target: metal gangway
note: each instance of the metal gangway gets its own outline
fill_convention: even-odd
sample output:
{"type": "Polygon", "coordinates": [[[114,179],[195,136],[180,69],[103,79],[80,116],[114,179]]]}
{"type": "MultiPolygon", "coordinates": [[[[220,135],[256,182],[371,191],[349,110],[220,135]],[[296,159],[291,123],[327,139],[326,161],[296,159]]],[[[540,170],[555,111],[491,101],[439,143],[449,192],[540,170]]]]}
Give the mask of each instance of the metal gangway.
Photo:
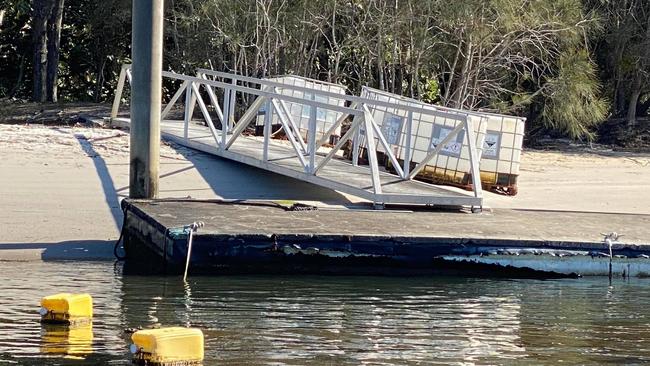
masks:
{"type": "MultiPolygon", "coordinates": [[[[196,77],[164,71],[162,76],[181,84],[161,112],[161,137],[183,146],[359,197],[372,202],[377,209],[387,204],[471,207],[472,212],[480,212],[483,204],[479,167],[480,153],[471,119],[461,114],[376,100],[309,87],[203,69],[198,69],[196,77]],[[384,132],[374,120],[370,109],[377,106],[401,112],[408,116],[406,123],[407,129],[413,122],[413,115],[431,115],[454,123],[455,127],[440,143],[429,151],[425,159],[413,166],[408,151],[404,160],[399,161],[387,141],[384,132]],[[473,188],[472,192],[412,180],[422,168],[440,153],[443,148],[463,131],[465,143],[469,152],[473,188]],[[336,112],[337,119],[320,136],[316,136],[318,111],[336,112]],[[293,105],[308,106],[309,116],[306,131],[298,126],[290,110],[293,105]],[[330,135],[351,119],[348,129],[333,147],[327,147],[330,135]],[[263,136],[253,136],[246,132],[250,124],[258,118],[263,118],[263,136]],[[392,174],[379,167],[378,144],[382,147],[380,152],[389,159],[396,174],[392,174]],[[278,121],[287,140],[272,139],[272,120],[278,121]],[[183,97],[183,119],[168,118],[174,106],[183,97]],[[245,100],[253,100],[243,114],[235,121],[235,106],[245,100]],[[349,141],[352,145],[352,161],[341,158],[341,150],[349,141]],[[197,104],[204,121],[193,120],[192,115],[197,104]],[[359,165],[359,157],[364,150],[368,165],[359,165]],[[329,99],[345,101],[345,105],[323,102],[329,99]]],[[[126,83],[131,81],[131,65],[124,65],[120,74],[111,113],[111,123],[116,126],[128,128],[130,121],[129,117],[117,117],[126,83]]],[[[404,148],[409,149],[413,143],[409,141],[404,148]]]]}

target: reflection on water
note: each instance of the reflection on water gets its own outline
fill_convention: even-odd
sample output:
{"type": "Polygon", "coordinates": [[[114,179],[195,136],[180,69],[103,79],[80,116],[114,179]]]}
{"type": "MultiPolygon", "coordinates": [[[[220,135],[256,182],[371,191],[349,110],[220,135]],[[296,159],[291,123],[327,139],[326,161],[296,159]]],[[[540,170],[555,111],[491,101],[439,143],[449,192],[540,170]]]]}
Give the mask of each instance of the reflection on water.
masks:
{"type": "Polygon", "coordinates": [[[44,355],[58,355],[66,357],[84,359],[92,353],[92,347],[93,335],[92,324],[88,324],[75,326],[53,325],[42,324],[41,329],[41,353],[44,355]]]}
{"type": "Polygon", "coordinates": [[[650,363],[650,312],[645,308],[650,299],[650,280],[617,281],[610,286],[606,279],[539,281],[532,280],[512,281],[422,277],[412,278],[346,277],[195,277],[185,286],[179,278],[149,277],[124,277],[112,263],[5,263],[0,282],[0,360],[36,365],[129,364],[129,336],[123,332],[125,328],[184,325],[202,328],[206,338],[206,365],[221,364],[440,364],[554,364],[561,360],[567,363],[650,363]],[[38,323],[38,304],[41,297],[58,291],[89,292],[94,295],[95,317],[92,327],[75,329],[47,328],[38,323]]]}

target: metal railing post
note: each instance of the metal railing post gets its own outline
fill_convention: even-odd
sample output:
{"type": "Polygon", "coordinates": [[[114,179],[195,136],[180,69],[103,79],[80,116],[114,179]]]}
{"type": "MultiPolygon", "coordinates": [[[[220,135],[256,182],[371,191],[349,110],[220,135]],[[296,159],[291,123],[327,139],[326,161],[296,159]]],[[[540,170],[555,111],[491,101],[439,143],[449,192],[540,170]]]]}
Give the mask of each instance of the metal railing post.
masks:
{"type": "MultiPolygon", "coordinates": [[[[229,110],[228,117],[229,129],[232,129],[234,126],[234,116],[236,100],[236,93],[237,93],[235,89],[231,89],[230,95],[229,98],[229,110]]],[[[237,80],[233,78],[231,84],[236,86],[237,82],[237,80]]]]}
{"type": "Polygon", "coordinates": [[[126,71],[131,65],[122,65],[122,67],[119,76],[117,87],[115,93],[114,99],[111,112],[111,119],[116,118],[119,111],[119,107],[120,105],[126,78],[126,71]]]}
{"type": "MultiPolygon", "coordinates": [[[[314,174],[316,169],[315,162],[316,148],[317,150],[316,141],[317,112],[317,107],[311,104],[310,108],[310,112],[308,132],[308,138],[309,166],[309,173],[314,174]]],[[[315,101],[315,94],[312,94],[312,101],[315,101]]]]}
{"type": "Polygon", "coordinates": [[[263,139],[264,137],[263,154],[263,161],[268,162],[268,156],[269,144],[271,136],[272,130],[272,98],[269,98],[266,103],[265,109],[263,139]]]}
{"type": "Polygon", "coordinates": [[[355,132],[353,140],[353,144],[352,161],[353,166],[358,166],[358,161],[360,150],[361,129],[362,128],[358,128],[355,132]]]}
{"type": "MultiPolygon", "coordinates": [[[[367,152],[369,163],[369,167],[371,171],[371,176],[374,192],[376,194],[381,194],[382,190],[380,178],[379,173],[377,157],[376,152],[376,147],[373,128],[371,122],[372,117],[370,113],[364,108],[364,125],[366,137],[366,142],[367,152]]],[[[380,202],[374,202],[377,203],[382,203],[380,202]]]]}
{"type": "Polygon", "coordinates": [[[185,106],[184,113],[184,128],[183,137],[187,140],[189,136],[189,125],[191,121],[192,117],[193,108],[191,108],[193,97],[193,85],[194,85],[193,81],[189,81],[186,90],[185,106]]]}
{"type": "Polygon", "coordinates": [[[370,125],[373,129],[375,134],[376,134],[380,144],[382,145],[385,151],[385,155],[388,157],[394,168],[397,173],[401,178],[406,179],[406,177],[397,159],[390,146],[383,135],[382,131],[377,125],[374,120],[374,118],[368,107],[364,105],[363,109],[370,125]]]}
{"type": "Polygon", "coordinates": [[[221,149],[223,151],[227,143],[227,136],[229,128],[230,120],[230,90],[232,89],[226,87],[224,90],[223,111],[223,115],[221,133],[222,133],[221,140],[222,140],[221,149]]]}
{"type": "Polygon", "coordinates": [[[466,131],[466,137],[468,146],[469,154],[470,166],[474,191],[474,196],[478,198],[482,197],[482,188],[480,176],[480,166],[479,168],[480,160],[478,153],[476,143],[476,138],[474,133],[473,124],[469,118],[467,118],[464,123],[466,131]]]}
{"type": "Polygon", "coordinates": [[[404,158],[403,163],[403,167],[404,177],[408,179],[410,173],[411,153],[412,126],[413,120],[413,112],[409,110],[407,117],[406,133],[405,150],[404,158]]]}

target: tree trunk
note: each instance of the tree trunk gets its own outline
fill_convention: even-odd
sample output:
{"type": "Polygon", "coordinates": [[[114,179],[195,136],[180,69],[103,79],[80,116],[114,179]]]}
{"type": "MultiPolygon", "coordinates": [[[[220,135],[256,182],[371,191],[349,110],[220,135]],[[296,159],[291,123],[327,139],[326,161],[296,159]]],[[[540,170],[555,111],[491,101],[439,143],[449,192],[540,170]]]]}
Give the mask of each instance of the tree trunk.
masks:
{"type": "MultiPolygon", "coordinates": [[[[414,82],[411,83],[416,85],[415,86],[415,94],[410,97],[413,97],[422,98],[422,88],[420,78],[420,69],[421,57],[421,53],[419,50],[417,55],[413,72],[414,76],[414,82]]],[[[413,86],[410,87],[413,89],[413,86]]]]}
{"type": "Polygon", "coordinates": [[[406,76],[408,84],[409,97],[414,98],[416,97],[414,93],[413,82],[413,77],[414,79],[413,73],[407,73],[406,76]]]}
{"type": "Polygon", "coordinates": [[[462,109],[462,105],[464,100],[464,95],[467,81],[469,77],[469,72],[473,55],[473,48],[472,39],[471,34],[466,44],[466,48],[464,54],[465,59],[461,71],[460,76],[460,80],[454,93],[451,97],[455,97],[455,102],[454,107],[462,109]]]}
{"type": "Polygon", "coordinates": [[[637,73],[632,87],[632,91],[628,105],[627,120],[628,127],[633,127],[636,123],[636,113],[638,100],[641,93],[642,75],[639,73],[637,73]]]}
{"type": "Polygon", "coordinates": [[[94,101],[98,103],[101,101],[103,86],[105,81],[104,72],[107,58],[103,56],[99,59],[101,60],[98,66],[96,72],[96,84],[94,94],[94,101]]]}
{"type": "Polygon", "coordinates": [[[57,102],[58,100],[57,86],[58,78],[58,70],[60,50],[60,44],[61,32],[64,8],[64,0],[53,0],[54,4],[47,25],[47,67],[46,86],[47,100],[53,102],[57,102]]]}
{"type": "Polygon", "coordinates": [[[285,46],[282,44],[279,48],[278,53],[279,51],[279,60],[278,65],[279,69],[278,71],[279,75],[285,75],[286,73],[286,66],[287,62],[286,61],[286,57],[285,46]]]}
{"type": "Polygon", "coordinates": [[[22,86],[24,76],[25,66],[25,60],[27,56],[28,55],[23,55],[20,57],[20,61],[18,75],[17,80],[15,85],[11,90],[8,95],[11,97],[15,96],[21,88],[22,86]]]}
{"type": "Polygon", "coordinates": [[[624,73],[623,70],[623,65],[622,61],[626,42],[622,40],[616,44],[614,52],[614,63],[613,61],[614,69],[614,93],[613,97],[614,99],[613,106],[615,115],[620,115],[620,113],[626,109],[625,102],[625,92],[621,80],[624,73]]]}
{"type": "Polygon", "coordinates": [[[36,102],[44,102],[46,98],[46,87],[47,43],[47,24],[52,8],[52,0],[33,0],[33,7],[32,32],[33,60],[33,89],[32,100],[36,102]]]}
{"type": "Polygon", "coordinates": [[[627,109],[626,100],[626,92],[622,82],[620,78],[617,78],[615,85],[615,93],[614,114],[618,117],[622,117],[624,113],[626,113],[627,109]]]}
{"type": "Polygon", "coordinates": [[[396,87],[394,91],[392,92],[402,95],[403,91],[403,82],[404,66],[400,63],[396,69],[396,87]]]}
{"type": "Polygon", "coordinates": [[[382,90],[386,90],[384,80],[384,73],[383,54],[382,43],[382,39],[380,36],[379,40],[377,54],[378,54],[377,58],[377,62],[378,84],[378,89],[382,90]]]}
{"type": "MultiPolygon", "coordinates": [[[[452,88],[455,77],[455,71],[460,57],[462,44],[463,43],[462,38],[458,43],[456,50],[454,60],[450,68],[449,73],[448,80],[445,86],[445,91],[444,96],[443,105],[450,106],[450,100],[453,96],[451,93],[452,88]]],[[[418,89],[418,93],[421,91],[418,89]]]]}

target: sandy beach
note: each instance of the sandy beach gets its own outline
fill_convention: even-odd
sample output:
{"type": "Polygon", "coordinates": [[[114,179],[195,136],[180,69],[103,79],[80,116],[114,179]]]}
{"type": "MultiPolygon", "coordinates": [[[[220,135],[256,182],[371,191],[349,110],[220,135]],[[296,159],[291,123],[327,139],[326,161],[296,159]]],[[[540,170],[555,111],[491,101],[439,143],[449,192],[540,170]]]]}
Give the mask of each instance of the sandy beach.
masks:
{"type": "MultiPolygon", "coordinates": [[[[0,259],[40,259],[67,257],[82,258],[112,258],[112,244],[118,237],[122,219],[119,201],[128,195],[129,136],[127,132],[113,129],[32,125],[0,125],[0,221],[2,229],[0,240],[0,259]]],[[[560,152],[528,150],[523,155],[518,195],[512,198],[485,192],[485,205],[491,208],[560,211],[580,211],[637,214],[650,214],[650,154],[630,154],[605,150],[560,152]]],[[[160,198],[174,197],[289,200],[319,202],[328,205],[344,205],[360,201],[353,197],[177,146],[164,144],[161,149],[160,198]]]]}

